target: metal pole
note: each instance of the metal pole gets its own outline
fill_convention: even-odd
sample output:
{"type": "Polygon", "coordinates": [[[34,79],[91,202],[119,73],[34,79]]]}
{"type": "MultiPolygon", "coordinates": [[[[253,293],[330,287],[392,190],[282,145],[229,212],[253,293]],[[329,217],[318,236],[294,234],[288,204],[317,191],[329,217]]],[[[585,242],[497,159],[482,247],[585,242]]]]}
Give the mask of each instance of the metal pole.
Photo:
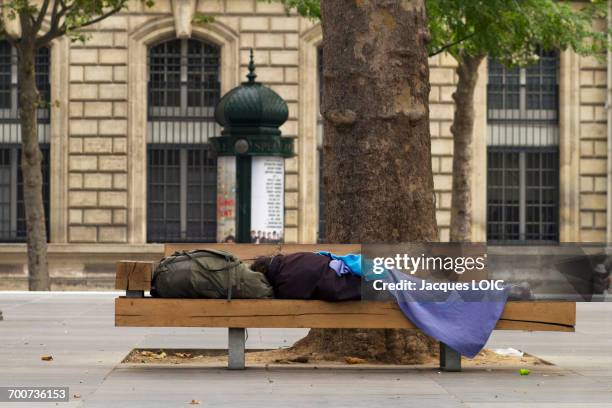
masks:
{"type": "Polygon", "coordinates": [[[228,369],[245,369],[245,342],[246,341],[244,328],[228,328],[228,369]]]}
{"type": "Polygon", "coordinates": [[[236,243],[250,243],[251,212],[251,156],[239,155],[236,159],[236,185],[237,189],[236,196],[237,219],[236,222],[237,226],[236,243]]]}
{"type": "Polygon", "coordinates": [[[440,370],[448,372],[457,372],[461,371],[461,354],[444,343],[440,342],[440,370]]]}

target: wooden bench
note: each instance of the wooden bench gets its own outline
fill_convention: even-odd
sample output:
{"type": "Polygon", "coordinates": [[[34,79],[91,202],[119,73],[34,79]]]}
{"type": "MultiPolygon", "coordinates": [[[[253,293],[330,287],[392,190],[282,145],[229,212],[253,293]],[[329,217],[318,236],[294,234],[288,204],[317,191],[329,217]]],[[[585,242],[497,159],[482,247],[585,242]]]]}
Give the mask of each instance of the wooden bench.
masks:
{"type": "MultiPolygon", "coordinates": [[[[412,323],[406,319],[396,304],[392,302],[351,301],[334,303],[312,300],[252,299],[244,300],[188,299],[164,299],[145,296],[145,292],[149,291],[155,262],[122,261],[117,263],[116,288],[127,292],[115,300],[115,326],[126,327],[223,327],[229,329],[228,369],[245,369],[245,328],[341,328],[380,329],[414,329],[412,323]]],[[[576,307],[574,302],[539,301],[535,302],[508,302],[501,318],[496,326],[497,330],[555,331],[573,332],[576,320],[576,307]]],[[[325,250],[340,254],[360,252],[360,245],[281,245],[219,244],[184,245],[165,245],[165,255],[178,251],[207,247],[228,250],[247,262],[259,255],[325,250]]],[[[461,355],[441,342],[440,349],[440,369],[447,371],[461,371],[461,355]]]]}

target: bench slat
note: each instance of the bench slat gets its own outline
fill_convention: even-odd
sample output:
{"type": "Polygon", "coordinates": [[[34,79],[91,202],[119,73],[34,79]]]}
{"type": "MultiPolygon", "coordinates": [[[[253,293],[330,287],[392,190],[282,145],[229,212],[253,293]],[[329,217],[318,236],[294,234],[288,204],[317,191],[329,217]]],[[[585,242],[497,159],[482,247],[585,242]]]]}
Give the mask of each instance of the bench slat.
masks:
{"type": "Polygon", "coordinates": [[[220,249],[230,252],[242,260],[254,259],[258,256],[273,255],[280,253],[288,254],[298,252],[310,252],[327,251],[338,254],[360,253],[361,249],[361,244],[258,244],[246,244],[208,243],[204,244],[200,243],[188,244],[165,244],[165,257],[177,251],[200,249],[206,248],[213,249],[220,249]]]}
{"type": "MultiPolygon", "coordinates": [[[[115,310],[115,325],[134,327],[224,327],[247,328],[362,328],[366,329],[387,328],[415,328],[412,324],[406,319],[396,304],[391,302],[346,302],[332,303],[320,301],[282,300],[233,300],[229,302],[225,300],[197,299],[164,299],[146,298],[138,299],[121,297],[116,299],[115,310]]],[[[573,331],[576,322],[575,302],[509,302],[495,329],[508,330],[558,331],[573,331]]]]}

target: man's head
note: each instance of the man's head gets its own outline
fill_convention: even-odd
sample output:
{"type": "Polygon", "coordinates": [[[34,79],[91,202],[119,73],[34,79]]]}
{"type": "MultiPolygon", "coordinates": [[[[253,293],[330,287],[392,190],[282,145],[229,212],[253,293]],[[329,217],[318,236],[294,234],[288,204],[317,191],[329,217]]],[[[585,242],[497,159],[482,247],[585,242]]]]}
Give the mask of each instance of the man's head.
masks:
{"type": "Polygon", "coordinates": [[[254,271],[262,273],[265,275],[268,271],[273,257],[269,256],[258,256],[253,262],[250,266],[250,269],[254,271]]]}

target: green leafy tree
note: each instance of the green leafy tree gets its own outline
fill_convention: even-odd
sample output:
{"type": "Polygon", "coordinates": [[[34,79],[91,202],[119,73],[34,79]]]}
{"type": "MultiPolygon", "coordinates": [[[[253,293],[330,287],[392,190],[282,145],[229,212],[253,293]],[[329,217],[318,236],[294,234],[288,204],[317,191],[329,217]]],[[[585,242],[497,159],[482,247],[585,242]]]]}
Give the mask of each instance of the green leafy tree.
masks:
{"type": "Polygon", "coordinates": [[[471,241],[472,230],[471,195],[472,182],[471,178],[473,165],[472,144],[474,124],[474,93],[478,78],[478,70],[486,56],[509,66],[525,66],[533,63],[538,47],[547,50],[565,50],[569,48],[582,55],[599,55],[608,47],[607,33],[594,29],[594,20],[606,16],[607,0],[593,0],[585,6],[573,6],[571,2],[552,0],[427,0],[429,26],[432,39],[429,45],[431,56],[446,51],[458,61],[457,72],[458,80],[453,98],[455,102],[455,112],[451,130],[454,145],[450,240],[457,242],[471,241]]]}
{"type": "MultiPolygon", "coordinates": [[[[431,39],[428,45],[430,56],[446,52],[456,58],[458,81],[454,94],[455,112],[451,129],[454,143],[450,240],[457,242],[470,241],[472,220],[471,207],[472,141],[474,125],[474,93],[478,78],[478,70],[485,58],[490,57],[508,66],[526,66],[534,61],[538,47],[547,50],[561,50],[572,49],[580,55],[602,55],[609,45],[607,30],[598,30],[594,25],[594,20],[606,18],[607,0],[593,0],[583,3],[554,0],[426,0],[428,23],[431,39]]],[[[301,15],[316,20],[321,18],[321,0],[277,0],[282,2],[288,10],[297,10],[301,15]]]]}
{"type": "MultiPolygon", "coordinates": [[[[479,68],[485,57],[489,56],[509,65],[524,65],[532,61],[538,46],[547,49],[571,48],[582,54],[595,54],[605,49],[606,35],[591,28],[593,19],[603,15],[605,1],[593,1],[581,10],[574,10],[570,4],[549,0],[424,0],[427,7],[427,22],[422,15],[423,1],[384,1],[281,0],[286,8],[323,23],[324,93],[322,104],[325,132],[324,150],[326,166],[323,171],[327,202],[327,237],[330,242],[424,242],[437,240],[430,152],[429,116],[414,107],[427,107],[429,89],[427,56],[447,52],[457,60],[458,84],[453,96],[456,106],[452,130],[454,141],[452,223],[451,240],[469,242],[471,234],[471,143],[474,124],[474,93],[479,68]],[[412,101],[412,109],[398,109],[397,102],[412,101]]],[[[315,329],[294,346],[295,350],[328,354],[351,355],[391,362],[419,362],[419,357],[432,351],[433,341],[413,332],[390,330],[345,330],[315,329]]]]}
{"type": "Polygon", "coordinates": [[[95,24],[117,13],[127,7],[128,0],[44,0],[40,1],[22,0],[11,0],[1,3],[2,18],[0,22],[0,39],[8,41],[17,51],[19,117],[21,129],[22,145],[21,168],[23,176],[25,215],[26,220],[29,281],[29,290],[49,290],[50,286],[47,262],[47,235],[43,203],[41,162],[42,158],[37,132],[37,109],[42,103],[35,81],[35,55],[40,48],[49,47],[54,40],[63,36],[69,36],[72,40],[87,41],[87,35],[81,29],[95,24]]]}

